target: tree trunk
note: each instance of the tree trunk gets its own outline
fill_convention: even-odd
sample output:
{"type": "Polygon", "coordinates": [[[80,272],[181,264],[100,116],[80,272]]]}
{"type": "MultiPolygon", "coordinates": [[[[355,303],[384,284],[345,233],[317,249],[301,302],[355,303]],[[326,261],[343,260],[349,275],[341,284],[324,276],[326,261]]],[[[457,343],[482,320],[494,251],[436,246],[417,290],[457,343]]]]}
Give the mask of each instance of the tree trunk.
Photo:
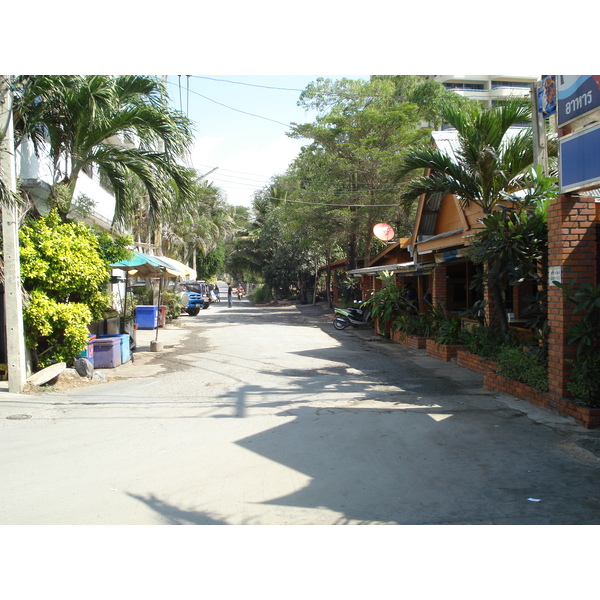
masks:
{"type": "Polygon", "coordinates": [[[490,285],[490,289],[495,306],[495,311],[497,315],[500,330],[503,338],[508,334],[508,323],[504,299],[502,296],[502,291],[498,283],[494,283],[490,285]]]}
{"type": "Polygon", "coordinates": [[[326,296],[327,304],[329,308],[333,308],[333,300],[331,296],[331,249],[332,248],[328,247],[326,253],[326,262],[327,266],[326,273],[326,296]]]}

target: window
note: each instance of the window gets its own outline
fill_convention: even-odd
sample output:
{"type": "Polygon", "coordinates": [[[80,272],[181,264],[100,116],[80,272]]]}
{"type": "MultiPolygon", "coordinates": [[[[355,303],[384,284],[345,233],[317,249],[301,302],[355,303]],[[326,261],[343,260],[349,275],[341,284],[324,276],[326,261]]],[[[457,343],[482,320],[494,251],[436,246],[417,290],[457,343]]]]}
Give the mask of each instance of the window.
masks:
{"type": "Polygon", "coordinates": [[[501,81],[492,81],[492,89],[505,88],[526,89],[530,89],[530,82],[501,81]]]}
{"type": "Polygon", "coordinates": [[[484,84],[473,83],[465,82],[446,82],[442,85],[448,90],[452,90],[453,91],[457,90],[468,91],[484,91],[484,84]]]}

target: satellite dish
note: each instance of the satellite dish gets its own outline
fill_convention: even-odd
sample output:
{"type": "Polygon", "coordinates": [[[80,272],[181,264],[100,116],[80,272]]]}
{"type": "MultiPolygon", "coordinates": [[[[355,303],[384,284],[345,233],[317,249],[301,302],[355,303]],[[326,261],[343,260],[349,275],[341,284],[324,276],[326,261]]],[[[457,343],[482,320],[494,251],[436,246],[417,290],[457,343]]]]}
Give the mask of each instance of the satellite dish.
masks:
{"type": "Polygon", "coordinates": [[[386,242],[390,242],[394,237],[395,233],[392,227],[385,223],[377,223],[373,228],[373,233],[378,239],[386,242]]]}

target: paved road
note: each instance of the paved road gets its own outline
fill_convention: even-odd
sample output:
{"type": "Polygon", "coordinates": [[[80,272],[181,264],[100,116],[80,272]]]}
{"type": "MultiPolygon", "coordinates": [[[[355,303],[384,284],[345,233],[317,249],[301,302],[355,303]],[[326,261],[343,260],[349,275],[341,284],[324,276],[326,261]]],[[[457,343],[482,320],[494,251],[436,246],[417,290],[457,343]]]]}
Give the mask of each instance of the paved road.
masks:
{"type": "Polygon", "coordinates": [[[194,317],[184,316],[158,334],[165,351],[147,352],[155,332],[141,332],[135,362],[111,371],[112,382],[60,394],[44,394],[26,397],[0,393],[0,524],[600,524],[598,433],[585,430],[569,420],[517,400],[481,389],[481,376],[388,342],[372,340],[372,331],[335,331],[324,307],[301,306],[257,307],[236,298],[232,309],[223,301],[194,317]],[[17,414],[31,415],[28,419],[6,419],[17,414]]]}

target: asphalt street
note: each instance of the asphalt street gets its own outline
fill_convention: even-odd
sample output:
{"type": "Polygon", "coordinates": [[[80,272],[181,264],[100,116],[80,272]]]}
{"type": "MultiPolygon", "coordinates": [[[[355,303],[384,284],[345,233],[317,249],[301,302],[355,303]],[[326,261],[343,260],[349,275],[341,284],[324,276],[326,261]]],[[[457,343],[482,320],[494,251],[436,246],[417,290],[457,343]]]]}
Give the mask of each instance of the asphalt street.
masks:
{"type": "Polygon", "coordinates": [[[139,331],[134,363],[104,370],[110,381],[67,391],[17,395],[0,391],[0,524],[53,524],[181,524],[286,525],[383,524],[392,525],[499,524],[600,524],[600,435],[564,418],[519,400],[483,389],[480,375],[375,337],[372,330],[334,330],[331,311],[321,305],[253,306],[246,298],[229,308],[223,293],[221,302],[193,317],[183,316],[157,331],[139,331]],[[161,351],[150,352],[150,340],[162,341],[161,351]]]}

